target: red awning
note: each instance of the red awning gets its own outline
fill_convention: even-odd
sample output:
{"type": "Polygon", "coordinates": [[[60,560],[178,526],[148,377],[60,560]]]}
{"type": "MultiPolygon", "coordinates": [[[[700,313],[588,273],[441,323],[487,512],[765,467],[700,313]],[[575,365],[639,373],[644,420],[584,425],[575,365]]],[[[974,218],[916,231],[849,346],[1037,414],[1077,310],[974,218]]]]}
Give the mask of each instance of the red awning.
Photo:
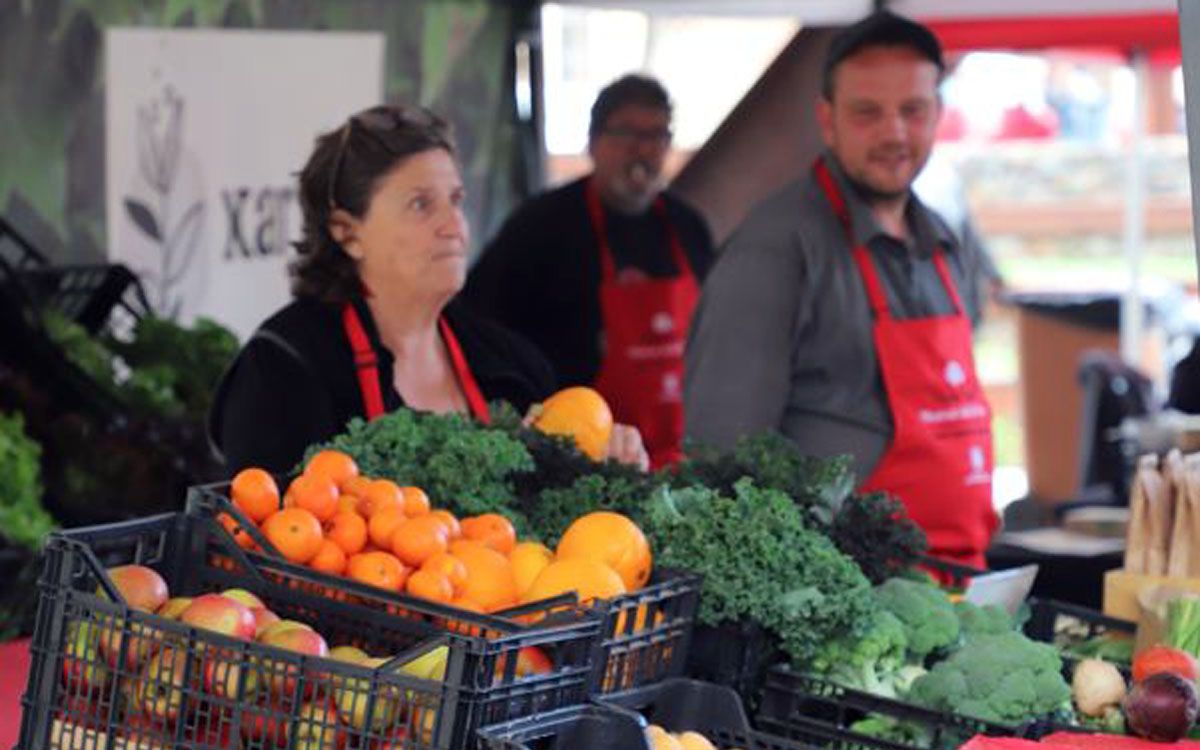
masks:
{"type": "Polygon", "coordinates": [[[1126,53],[1141,50],[1149,54],[1152,62],[1164,64],[1178,64],[1180,40],[1177,13],[1153,13],[1094,16],[1077,15],[956,19],[921,19],[932,28],[948,51],[989,50],[1020,50],[1064,48],[1110,48],[1126,53]]]}

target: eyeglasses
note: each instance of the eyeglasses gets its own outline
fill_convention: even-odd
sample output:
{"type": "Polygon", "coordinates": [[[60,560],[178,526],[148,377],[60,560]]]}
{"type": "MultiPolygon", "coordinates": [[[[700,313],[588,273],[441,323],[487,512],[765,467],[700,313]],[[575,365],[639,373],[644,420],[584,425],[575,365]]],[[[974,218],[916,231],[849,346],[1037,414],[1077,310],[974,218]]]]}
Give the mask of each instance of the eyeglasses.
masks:
{"type": "Polygon", "coordinates": [[[389,152],[396,153],[381,135],[411,125],[424,128],[440,124],[440,120],[433,114],[422,108],[408,108],[402,109],[384,105],[380,105],[362,111],[350,117],[342,128],[328,183],[328,207],[332,211],[339,207],[335,198],[336,191],[352,130],[356,126],[377,141],[380,146],[389,152]]]}
{"type": "Polygon", "coordinates": [[[629,143],[635,142],[648,144],[660,147],[668,145],[672,141],[673,134],[671,130],[666,128],[652,129],[641,129],[623,126],[602,129],[602,134],[629,143]]]}

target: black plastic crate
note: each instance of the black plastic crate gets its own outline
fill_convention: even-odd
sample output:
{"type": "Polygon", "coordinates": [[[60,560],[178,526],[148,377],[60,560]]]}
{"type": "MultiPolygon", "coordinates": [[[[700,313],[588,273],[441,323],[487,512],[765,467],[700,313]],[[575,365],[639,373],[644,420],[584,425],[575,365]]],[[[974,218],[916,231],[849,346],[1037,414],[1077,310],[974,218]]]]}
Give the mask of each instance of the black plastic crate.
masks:
{"type": "MultiPolygon", "coordinates": [[[[606,601],[607,613],[602,630],[601,650],[591,688],[591,693],[606,693],[633,688],[684,674],[701,587],[701,576],[668,568],[656,568],[644,588],[606,601]]],[[[290,567],[230,501],[230,483],[215,483],[191,488],[187,505],[190,512],[213,518],[222,513],[228,514],[252,536],[258,545],[282,567],[290,567]]],[[[361,588],[374,592],[377,602],[403,608],[416,600],[404,594],[366,587],[361,588]]],[[[308,571],[310,576],[324,579],[326,586],[353,582],[308,571]]],[[[526,606],[498,613],[510,620],[527,611],[526,606]]],[[[531,606],[550,609],[550,602],[562,603],[563,597],[531,606]]],[[[449,616],[460,610],[444,607],[449,616]]],[[[297,570],[308,570],[297,566],[290,566],[297,570]]]]}
{"type": "Polygon", "coordinates": [[[1002,736],[1022,736],[1026,726],[1009,726],[935,710],[841,686],[820,678],[794,671],[785,666],[775,666],[767,672],[758,717],[759,724],[765,730],[822,746],[835,746],[844,750],[872,750],[879,748],[890,750],[920,750],[924,748],[955,748],[977,735],[1002,736]],[[850,728],[854,723],[868,716],[877,716],[909,723],[919,728],[923,736],[920,744],[885,740],[856,733],[850,728]]]}
{"type": "Polygon", "coordinates": [[[595,611],[558,608],[535,626],[453,610],[414,600],[401,609],[389,600],[370,606],[377,594],[368,587],[330,587],[319,574],[245,556],[214,520],[187,514],[169,514],[148,519],[53,534],[47,546],[18,748],[75,747],[94,739],[98,748],[134,740],[148,746],[282,748],[306,735],[316,748],[326,739],[342,750],[382,750],[387,747],[446,750],[474,747],[477,727],[584,701],[591,676],[602,621],[595,611]],[[351,645],[391,660],[374,668],[300,654],[254,642],[245,642],[129,608],[119,597],[104,572],[106,567],[137,562],[158,570],[177,597],[241,587],[253,592],[282,618],[309,623],[331,645],[351,645]],[[397,666],[444,645],[445,677],[441,683],[396,672],[397,666]],[[521,671],[521,650],[539,648],[550,668],[532,675],[521,671]]]}
{"type": "Polygon", "coordinates": [[[673,732],[698,731],[720,748],[738,747],[747,750],[812,750],[813,746],[755,731],[750,726],[738,697],[729,688],[694,680],[676,678],[654,685],[605,697],[594,705],[582,706],[484,728],[479,733],[483,746],[491,750],[573,750],[578,747],[593,750],[650,750],[645,733],[648,722],[673,732]]]}
{"type": "Polygon", "coordinates": [[[758,624],[750,620],[736,623],[724,623],[714,626],[697,623],[694,630],[685,673],[692,677],[732,688],[748,706],[756,706],[766,670],[782,659],[775,637],[758,624]]]}

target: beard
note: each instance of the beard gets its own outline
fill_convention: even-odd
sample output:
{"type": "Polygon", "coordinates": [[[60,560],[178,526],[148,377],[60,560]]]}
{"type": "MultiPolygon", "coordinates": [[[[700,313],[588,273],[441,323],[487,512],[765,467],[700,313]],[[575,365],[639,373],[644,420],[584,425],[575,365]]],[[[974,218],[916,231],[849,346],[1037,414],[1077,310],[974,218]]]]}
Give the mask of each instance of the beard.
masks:
{"type": "Polygon", "coordinates": [[[847,174],[847,179],[862,199],[870,205],[894,203],[905,199],[909,195],[910,185],[900,190],[892,190],[880,189],[857,177],[847,174]]]}

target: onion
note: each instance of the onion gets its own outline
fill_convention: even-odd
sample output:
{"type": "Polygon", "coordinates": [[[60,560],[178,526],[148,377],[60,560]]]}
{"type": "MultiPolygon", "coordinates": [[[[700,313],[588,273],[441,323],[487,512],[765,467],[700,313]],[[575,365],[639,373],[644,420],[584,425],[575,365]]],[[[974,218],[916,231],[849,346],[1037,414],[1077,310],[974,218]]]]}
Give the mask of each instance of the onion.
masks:
{"type": "Polygon", "coordinates": [[[1185,736],[1196,719],[1200,705],[1194,683],[1171,673],[1156,673],[1135,684],[1124,703],[1124,709],[1127,725],[1131,732],[1149,740],[1173,742],[1185,736]]]}

